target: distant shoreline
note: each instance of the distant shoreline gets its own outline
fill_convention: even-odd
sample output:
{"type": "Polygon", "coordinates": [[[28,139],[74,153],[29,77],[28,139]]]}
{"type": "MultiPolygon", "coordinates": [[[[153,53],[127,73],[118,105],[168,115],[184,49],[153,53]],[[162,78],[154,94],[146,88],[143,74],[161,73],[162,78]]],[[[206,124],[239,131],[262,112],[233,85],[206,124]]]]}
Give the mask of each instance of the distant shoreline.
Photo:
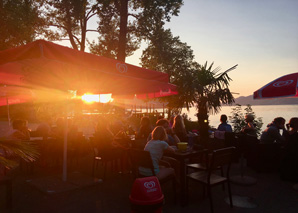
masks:
{"type": "Polygon", "coordinates": [[[284,98],[266,99],[253,99],[253,96],[252,95],[248,96],[241,96],[235,99],[235,103],[231,105],[241,104],[239,105],[254,105],[252,106],[261,105],[298,105],[298,98],[284,98]]]}

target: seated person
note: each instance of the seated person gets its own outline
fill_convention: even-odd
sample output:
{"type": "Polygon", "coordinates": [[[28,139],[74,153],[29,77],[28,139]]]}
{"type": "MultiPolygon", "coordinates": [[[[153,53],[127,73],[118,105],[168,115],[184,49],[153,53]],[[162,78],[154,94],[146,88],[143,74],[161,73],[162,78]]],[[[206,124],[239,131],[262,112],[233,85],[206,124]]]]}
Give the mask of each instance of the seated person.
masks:
{"type": "Polygon", "coordinates": [[[140,127],[139,132],[138,130],[136,138],[139,139],[143,138],[147,139],[149,135],[152,131],[152,125],[151,125],[149,117],[145,116],[141,118],[140,127]]]}
{"type": "MultiPolygon", "coordinates": [[[[169,127],[169,121],[166,119],[160,119],[156,122],[156,126],[159,126],[164,127],[165,131],[166,129],[167,137],[166,141],[170,146],[174,145],[176,146],[178,142],[180,142],[179,138],[177,136],[173,131],[173,129],[169,127]]],[[[148,135],[147,141],[150,141],[152,138],[152,133],[148,135]]]]}
{"type": "MultiPolygon", "coordinates": [[[[161,159],[163,155],[164,151],[175,152],[173,148],[169,146],[167,142],[165,142],[167,139],[167,134],[164,128],[160,126],[157,126],[152,132],[152,138],[146,145],[144,149],[145,151],[149,151],[150,152],[154,168],[154,171],[157,177],[164,177],[171,174],[175,174],[175,170],[172,168],[160,168],[159,166],[159,162],[161,159]]],[[[139,170],[140,174],[144,175],[145,176],[151,176],[153,175],[151,169],[147,168],[140,167],[139,170]]]]}
{"type": "Polygon", "coordinates": [[[111,130],[110,131],[109,123],[104,117],[100,117],[98,120],[96,127],[95,133],[94,134],[94,138],[95,146],[101,150],[114,149],[112,148],[118,147],[118,145],[115,141],[115,136],[111,130]]]}
{"type": "Polygon", "coordinates": [[[254,118],[255,117],[251,114],[246,114],[245,116],[245,120],[247,124],[246,125],[241,131],[243,133],[253,136],[257,137],[257,135],[254,123],[253,124],[254,118]]]}
{"type": "Polygon", "coordinates": [[[298,182],[298,169],[297,171],[298,165],[298,117],[293,117],[295,118],[291,118],[289,123],[287,126],[289,135],[286,137],[287,143],[285,149],[286,150],[284,158],[282,161],[280,169],[282,179],[285,180],[291,181],[298,182]]]}
{"type": "Polygon", "coordinates": [[[281,117],[278,117],[274,119],[272,123],[268,124],[267,127],[263,132],[260,139],[260,143],[265,144],[271,144],[275,142],[280,143],[286,142],[284,141],[286,140],[285,136],[287,133],[287,131],[285,129],[285,119],[281,117]],[[280,129],[284,130],[283,131],[283,135],[280,134],[280,129]]]}
{"type": "Polygon", "coordinates": [[[180,141],[182,141],[187,142],[188,140],[187,132],[185,127],[183,117],[180,115],[176,115],[174,118],[174,122],[172,128],[175,134],[176,134],[180,141]]]}
{"type": "Polygon", "coordinates": [[[64,136],[65,122],[64,118],[63,117],[59,117],[56,121],[56,126],[52,128],[52,137],[60,140],[63,140],[64,136]]]}
{"type": "Polygon", "coordinates": [[[220,120],[221,124],[218,126],[217,130],[219,131],[232,132],[232,128],[230,124],[227,124],[227,116],[224,114],[222,114],[220,118],[220,120]]]}
{"type": "Polygon", "coordinates": [[[116,137],[110,129],[110,122],[104,117],[99,117],[94,135],[93,142],[92,146],[93,146],[96,155],[100,156],[104,161],[117,160],[122,158],[122,162],[127,162],[127,157],[124,156],[124,152],[122,151],[127,148],[118,143],[115,139],[116,137]]]}
{"type": "Polygon", "coordinates": [[[47,123],[41,123],[41,125],[40,123],[36,129],[36,131],[37,135],[43,137],[44,141],[45,140],[51,135],[51,128],[49,124],[47,123]]]}
{"type": "Polygon", "coordinates": [[[30,140],[30,133],[27,126],[27,121],[18,119],[17,119],[13,121],[12,125],[13,129],[9,134],[8,139],[17,140],[17,139],[22,140],[30,140]]]}
{"type": "Polygon", "coordinates": [[[52,132],[51,128],[52,124],[52,118],[49,116],[45,116],[42,118],[42,122],[37,126],[35,133],[37,137],[43,137],[44,140],[48,140],[46,139],[51,136],[52,132]]]}

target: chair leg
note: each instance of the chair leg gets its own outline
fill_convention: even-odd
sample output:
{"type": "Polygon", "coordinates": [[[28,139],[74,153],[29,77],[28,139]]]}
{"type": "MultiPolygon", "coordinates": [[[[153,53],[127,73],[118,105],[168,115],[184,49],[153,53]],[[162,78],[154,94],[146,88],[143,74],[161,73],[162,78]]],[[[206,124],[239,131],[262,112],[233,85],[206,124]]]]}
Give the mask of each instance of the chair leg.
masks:
{"type": "MultiPolygon", "coordinates": [[[[220,168],[221,172],[221,176],[224,177],[224,173],[222,165],[220,168]]],[[[225,190],[225,184],[223,182],[222,186],[224,192],[225,190]]]]}
{"type": "MultiPolygon", "coordinates": [[[[206,187],[207,186],[203,185],[202,198],[205,198],[206,192],[206,187]]],[[[208,192],[207,191],[207,193],[208,193],[208,192]]]]}
{"type": "Polygon", "coordinates": [[[7,208],[11,208],[12,206],[12,183],[11,179],[9,179],[6,185],[6,197],[7,201],[6,199],[6,204],[7,208]]]}
{"type": "Polygon", "coordinates": [[[186,177],[186,204],[188,204],[189,200],[189,179],[190,178],[186,177]]]}
{"type": "Polygon", "coordinates": [[[107,162],[105,162],[103,163],[104,169],[103,180],[106,180],[106,172],[107,166],[107,162]]]}
{"type": "Polygon", "coordinates": [[[213,213],[214,212],[213,207],[213,201],[211,191],[211,187],[209,186],[207,186],[208,196],[210,201],[210,205],[211,213],[213,213]]]}
{"type": "Polygon", "coordinates": [[[227,180],[228,190],[230,202],[230,207],[233,208],[232,194],[231,193],[230,182],[228,181],[227,180]]]}
{"type": "Polygon", "coordinates": [[[174,202],[176,205],[177,199],[176,196],[177,198],[176,187],[176,181],[174,177],[173,179],[173,184],[174,198],[174,202]]]}
{"type": "Polygon", "coordinates": [[[94,158],[93,162],[92,171],[92,175],[94,178],[95,174],[95,166],[96,168],[98,163],[94,158]]]}

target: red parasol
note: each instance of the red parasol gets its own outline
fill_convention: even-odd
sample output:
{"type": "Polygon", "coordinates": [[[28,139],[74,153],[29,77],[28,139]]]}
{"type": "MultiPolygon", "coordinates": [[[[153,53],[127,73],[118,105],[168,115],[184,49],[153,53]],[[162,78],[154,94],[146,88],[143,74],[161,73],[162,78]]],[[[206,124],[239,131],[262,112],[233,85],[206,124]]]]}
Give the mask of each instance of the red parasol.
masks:
{"type": "MultiPolygon", "coordinates": [[[[0,51],[0,84],[7,85],[21,86],[25,88],[30,88],[37,91],[43,90],[47,91],[46,95],[38,95],[38,97],[43,97],[49,99],[51,94],[60,91],[75,90],[79,92],[110,93],[114,95],[134,97],[135,94],[153,94],[149,97],[159,97],[177,94],[176,86],[168,83],[169,78],[167,74],[142,68],[104,57],[78,51],[49,42],[43,40],[39,40],[26,45],[8,50],[0,51]]],[[[65,130],[64,147],[63,180],[66,181],[67,166],[66,162],[67,156],[67,135],[65,130]]]]}
{"type": "Polygon", "coordinates": [[[269,83],[263,87],[258,90],[254,92],[253,98],[256,99],[278,98],[297,98],[298,96],[298,73],[293,73],[281,77],[269,83]]]}
{"type": "MultiPolygon", "coordinates": [[[[42,40],[38,40],[27,45],[21,46],[16,48],[0,51],[0,73],[4,71],[13,74],[22,76],[21,79],[16,79],[16,85],[21,80],[24,85],[31,87],[40,87],[64,90],[73,90],[105,94],[108,93],[113,93],[113,96],[156,93],[162,94],[158,96],[169,95],[166,93],[160,93],[160,91],[171,91],[171,94],[177,94],[175,85],[168,83],[168,74],[146,69],[125,63],[112,59],[83,52],[79,51],[42,40]]],[[[4,84],[3,79],[0,78],[0,83],[4,84]]]]}

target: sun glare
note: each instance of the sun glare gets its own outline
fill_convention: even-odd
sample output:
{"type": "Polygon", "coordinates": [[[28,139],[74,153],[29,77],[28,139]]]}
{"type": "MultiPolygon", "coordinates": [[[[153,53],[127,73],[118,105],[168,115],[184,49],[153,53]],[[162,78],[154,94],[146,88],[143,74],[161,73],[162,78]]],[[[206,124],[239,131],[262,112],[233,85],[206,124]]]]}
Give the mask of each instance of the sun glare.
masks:
{"type": "Polygon", "coordinates": [[[112,102],[113,101],[112,94],[100,94],[99,98],[100,96],[100,101],[101,103],[105,103],[112,102]]]}
{"type": "Polygon", "coordinates": [[[88,103],[99,102],[100,100],[99,95],[97,94],[93,95],[95,94],[85,94],[82,96],[82,100],[86,103],[88,103]]]}
{"type": "Polygon", "coordinates": [[[85,94],[81,97],[82,99],[85,103],[92,103],[96,102],[105,103],[111,102],[113,101],[112,94],[85,94]]]}

